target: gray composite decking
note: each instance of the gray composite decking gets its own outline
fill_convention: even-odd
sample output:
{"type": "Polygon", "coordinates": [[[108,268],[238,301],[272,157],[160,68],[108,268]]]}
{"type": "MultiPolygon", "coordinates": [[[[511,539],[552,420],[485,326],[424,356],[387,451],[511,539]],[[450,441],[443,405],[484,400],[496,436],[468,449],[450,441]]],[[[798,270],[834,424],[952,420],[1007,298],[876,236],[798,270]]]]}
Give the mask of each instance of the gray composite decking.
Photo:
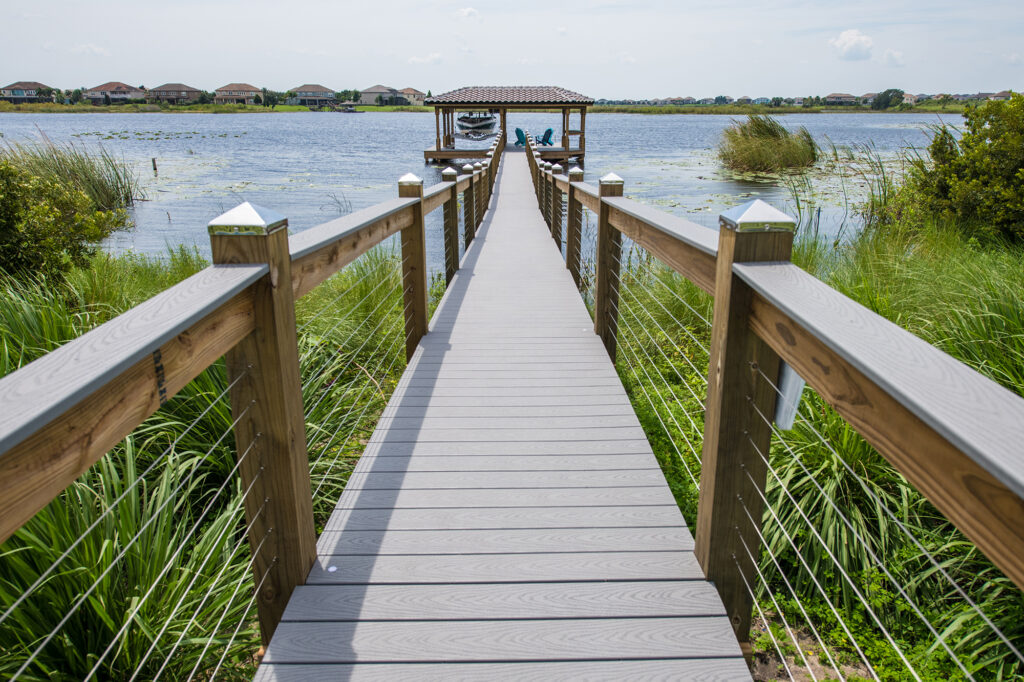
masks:
{"type": "Polygon", "coordinates": [[[620,382],[536,206],[525,156],[511,151],[504,156],[490,211],[387,408],[318,542],[318,559],[303,586],[296,589],[259,669],[256,680],[608,680],[749,679],[749,673],[717,593],[705,579],[693,555],[693,542],[620,382]]]}

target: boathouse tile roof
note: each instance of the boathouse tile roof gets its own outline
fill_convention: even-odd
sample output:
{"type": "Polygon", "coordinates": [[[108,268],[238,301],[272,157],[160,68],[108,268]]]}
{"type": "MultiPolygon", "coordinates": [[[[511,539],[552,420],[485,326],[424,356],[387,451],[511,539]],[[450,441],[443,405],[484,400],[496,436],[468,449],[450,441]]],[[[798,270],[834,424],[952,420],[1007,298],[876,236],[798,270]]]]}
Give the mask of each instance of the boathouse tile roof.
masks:
{"type": "Polygon", "coordinates": [[[595,100],[584,95],[556,86],[469,86],[427,98],[425,104],[495,105],[508,104],[566,105],[586,104],[591,106],[595,100]]]}

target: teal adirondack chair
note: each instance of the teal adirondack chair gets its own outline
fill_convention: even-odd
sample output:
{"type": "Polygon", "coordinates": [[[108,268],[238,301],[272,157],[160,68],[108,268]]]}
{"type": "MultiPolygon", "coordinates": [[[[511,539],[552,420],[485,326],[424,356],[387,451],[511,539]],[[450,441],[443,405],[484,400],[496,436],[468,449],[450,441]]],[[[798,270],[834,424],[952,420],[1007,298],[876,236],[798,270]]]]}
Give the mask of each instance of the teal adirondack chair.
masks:
{"type": "Polygon", "coordinates": [[[545,132],[542,137],[538,139],[538,144],[545,146],[552,146],[553,128],[548,128],[545,132]]]}
{"type": "Polygon", "coordinates": [[[515,128],[516,139],[514,146],[526,146],[526,137],[524,131],[519,128],[515,128]]]}

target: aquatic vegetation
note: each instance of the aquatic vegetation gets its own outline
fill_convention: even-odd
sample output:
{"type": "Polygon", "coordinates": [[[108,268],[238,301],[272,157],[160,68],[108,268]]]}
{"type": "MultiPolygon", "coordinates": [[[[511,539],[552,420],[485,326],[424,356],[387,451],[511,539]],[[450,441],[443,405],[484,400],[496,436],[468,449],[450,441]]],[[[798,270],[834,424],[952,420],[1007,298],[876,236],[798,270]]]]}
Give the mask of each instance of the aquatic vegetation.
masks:
{"type": "Polygon", "coordinates": [[[65,144],[54,143],[44,136],[40,142],[10,143],[0,149],[0,159],[35,176],[51,180],[84,192],[98,210],[108,211],[131,206],[136,200],[144,198],[139,178],[131,166],[100,145],[95,151],[70,142],[65,144]]]}
{"type": "Polygon", "coordinates": [[[745,122],[737,122],[723,132],[719,150],[719,158],[726,167],[733,170],[751,172],[776,172],[787,169],[804,168],[813,165],[817,159],[819,148],[807,130],[802,127],[795,132],[791,132],[770,115],[751,114],[745,122]]]}

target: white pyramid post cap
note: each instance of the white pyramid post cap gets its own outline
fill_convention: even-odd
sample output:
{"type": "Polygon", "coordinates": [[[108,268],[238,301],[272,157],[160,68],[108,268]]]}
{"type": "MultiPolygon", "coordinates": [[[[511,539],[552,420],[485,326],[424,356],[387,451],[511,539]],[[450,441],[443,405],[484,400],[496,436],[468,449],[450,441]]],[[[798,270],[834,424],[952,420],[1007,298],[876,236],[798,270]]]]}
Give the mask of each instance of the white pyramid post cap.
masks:
{"type": "Polygon", "coordinates": [[[441,174],[444,180],[452,180],[456,178],[459,172],[454,168],[449,167],[444,169],[441,174]]]}
{"type": "Polygon", "coordinates": [[[790,216],[760,199],[756,199],[727,210],[720,214],[720,224],[723,228],[736,230],[740,232],[757,231],[795,231],[796,221],[790,216]]]}
{"type": "Polygon", "coordinates": [[[484,155],[488,158],[492,158],[493,156],[493,151],[490,151],[490,150],[484,155]]]}
{"type": "Polygon", "coordinates": [[[398,183],[400,186],[405,185],[423,185],[423,179],[410,172],[404,175],[399,179],[398,183]]]}
{"type": "Polygon", "coordinates": [[[211,220],[208,224],[209,234],[265,235],[287,227],[287,217],[273,210],[246,202],[236,207],[211,220]]]}
{"type": "Polygon", "coordinates": [[[557,174],[561,174],[563,170],[563,167],[559,164],[555,163],[557,164],[552,165],[551,168],[552,172],[556,173],[557,174]]]}
{"type": "Polygon", "coordinates": [[[574,182],[578,182],[583,181],[584,177],[584,172],[580,167],[571,168],[568,172],[568,176],[570,180],[574,182]]]}
{"type": "Polygon", "coordinates": [[[607,185],[624,184],[624,180],[616,174],[611,172],[600,178],[599,183],[607,185]]]}
{"type": "Polygon", "coordinates": [[[472,165],[475,170],[479,170],[483,167],[481,163],[480,162],[476,162],[472,165]]]}
{"type": "Polygon", "coordinates": [[[467,163],[462,167],[462,171],[467,174],[472,174],[474,170],[473,166],[472,165],[467,163]]]}

